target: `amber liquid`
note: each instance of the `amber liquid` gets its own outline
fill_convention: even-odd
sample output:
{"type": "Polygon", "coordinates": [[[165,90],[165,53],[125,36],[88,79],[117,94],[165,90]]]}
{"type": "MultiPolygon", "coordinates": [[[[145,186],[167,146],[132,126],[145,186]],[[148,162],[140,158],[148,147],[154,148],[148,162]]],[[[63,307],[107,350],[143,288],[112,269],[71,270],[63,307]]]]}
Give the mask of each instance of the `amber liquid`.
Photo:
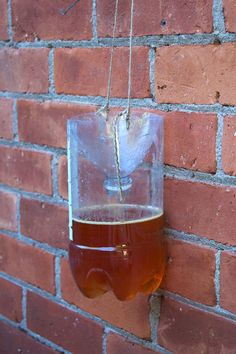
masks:
{"type": "Polygon", "coordinates": [[[115,205],[104,207],[97,207],[84,209],[80,214],[80,220],[73,219],[73,241],[71,241],[69,249],[70,265],[75,280],[79,288],[84,295],[90,298],[96,297],[110,290],[114,292],[115,296],[120,300],[126,300],[131,299],[139,292],[148,294],[156,290],[160,285],[164,272],[166,260],[165,244],[163,238],[163,214],[159,209],[155,208],[126,205],[119,206],[115,205]]]}

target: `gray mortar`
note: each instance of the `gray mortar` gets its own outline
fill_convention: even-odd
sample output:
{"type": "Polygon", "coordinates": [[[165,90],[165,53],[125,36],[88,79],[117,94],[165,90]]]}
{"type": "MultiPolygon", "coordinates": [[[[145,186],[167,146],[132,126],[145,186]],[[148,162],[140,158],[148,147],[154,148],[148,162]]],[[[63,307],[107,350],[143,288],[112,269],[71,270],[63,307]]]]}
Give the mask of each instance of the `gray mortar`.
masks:
{"type": "Polygon", "coordinates": [[[161,300],[161,296],[159,295],[152,294],[150,297],[149,301],[150,305],[150,311],[149,318],[151,333],[151,338],[153,343],[156,344],[157,344],[157,335],[159,322],[160,316],[161,300]]]}
{"type": "Polygon", "coordinates": [[[55,94],[55,90],[54,75],[54,49],[51,49],[49,53],[48,59],[49,73],[49,94],[55,94]]]}
{"type": "Polygon", "coordinates": [[[13,140],[15,141],[19,141],[18,126],[18,122],[17,105],[17,101],[14,97],[13,102],[13,109],[12,120],[13,136],[13,140]]]}
{"type": "Polygon", "coordinates": [[[213,9],[212,13],[213,17],[213,22],[214,32],[217,34],[223,34],[225,33],[224,14],[223,9],[223,5],[222,0],[213,0],[213,9]]]}
{"type": "Polygon", "coordinates": [[[92,0],[92,26],[93,40],[96,44],[98,39],[97,32],[97,5],[96,0],[92,0]]]}
{"type": "Polygon", "coordinates": [[[8,19],[8,35],[11,42],[13,39],[12,21],[12,9],[11,2],[13,1],[9,0],[8,1],[7,15],[8,19]]]}
{"type": "MultiPolygon", "coordinates": [[[[221,250],[218,250],[215,256],[216,260],[216,265],[215,276],[214,283],[215,281],[216,297],[216,303],[219,308],[220,308],[220,277],[221,259],[221,250]]],[[[235,318],[236,320],[236,317],[235,318]]]]}

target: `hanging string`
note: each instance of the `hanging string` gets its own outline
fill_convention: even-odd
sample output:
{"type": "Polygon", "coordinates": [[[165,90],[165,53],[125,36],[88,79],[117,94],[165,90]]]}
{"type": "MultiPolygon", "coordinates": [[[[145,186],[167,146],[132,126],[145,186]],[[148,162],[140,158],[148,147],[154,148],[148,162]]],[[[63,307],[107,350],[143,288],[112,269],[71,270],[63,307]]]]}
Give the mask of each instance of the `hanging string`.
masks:
{"type": "Polygon", "coordinates": [[[131,0],[131,6],[130,23],[130,38],[129,55],[129,69],[128,86],[128,108],[130,112],[130,103],[131,93],[132,75],[132,49],[133,31],[133,26],[134,4],[134,0],[131,0]]]}
{"type": "MultiPolygon", "coordinates": [[[[113,140],[115,159],[116,171],[119,188],[120,194],[120,201],[123,202],[123,195],[121,174],[120,165],[119,140],[119,121],[123,118],[126,122],[126,127],[128,131],[130,124],[130,112],[131,100],[132,78],[132,50],[133,30],[134,0],[131,0],[130,19],[129,47],[129,53],[128,76],[128,83],[127,104],[127,108],[116,116],[113,127],[113,140]]],[[[107,93],[106,102],[105,106],[101,108],[98,112],[104,116],[107,121],[108,119],[110,108],[111,83],[113,66],[114,46],[114,41],[116,32],[119,0],[116,0],[115,4],[114,21],[113,25],[112,42],[110,58],[109,67],[108,79],[107,86],[107,93]]]]}
{"type": "Polygon", "coordinates": [[[129,59],[128,78],[128,99],[127,108],[123,113],[125,114],[126,118],[127,129],[129,129],[130,123],[130,110],[131,102],[130,104],[131,97],[132,79],[132,49],[133,31],[134,4],[134,0],[131,0],[130,22],[130,26],[129,45],[129,59]]]}
{"type": "Polygon", "coordinates": [[[120,196],[120,200],[122,203],[123,199],[123,194],[121,178],[120,162],[119,145],[119,122],[123,115],[126,121],[126,126],[127,130],[129,129],[130,125],[130,106],[132,82],[132,48],[133,30],[133,26],[134,4],[134,0],[131,0],[130,21],[130,25],[129,46],[129,58],[128,79],[128,86],[127,107],[123,112],[119,113],[115,119],[114,124],[113,131],[114,129],[114,147],[115,157],[117,176],[119,186],[120,196]]]}
{"type": "Polygon", "coordinates": [[[115,35],[116,31],[117,23],[118,10],[119,0],[116,0],[115,7],[114,21],[112,39],[112,45],[110,59],[109,69],[108,84],[107,100],[106,107],[109,114],[109,108],[111,89],[111,83],[113,64],[114,44],[115,35]]]}
{"type": "Polygon", "coordinates": [[[114,122],[113,128],[114,140],[113,138],[114,145],[115,161],[117,178],[118,182],[119,190],[119,197],[121,203],[123,200],[123,194],[121,178],[120,162],[119,143],[119,127],[118,120],[121,118],[119,117],[121,116],[117,115],[114,122]]]}
{"type": "Polygon", "coordinates": [[[113,24],[112,43],[110,55],[109,70],[108,74],[107,91],[107,95],[106,102],[105,106],[101,108],[102,109],[98,111],[104,115],[105,115],[107,121],[108,117],[110,108],[110,103],[111,87],[111,83],[113,66],[114,46],[114,42],[117,25],[118,10],[119,0],[116,0],[115,5],[114,19],[113,24]]]}
{"type": "Polygon", "coordinates": [[[63,9],[60,9],[59,13],[63,16],[65,16],[69,11],[75,7],[80,0],[76,0],[67,7],[63,9]]]}
{"type": "MultiPolygon", "coordinates": [[[[127,108],[118,115],[123,116],[126,120],[127,129],[129,129],[130,123],[130,112],[131,100],[132,78],[132,56],[133,52],[132,51],[133,29],[134,7],[134,0],[131,0],[130,18],[130,22],[129,45],[129,53],[128,76],[128,85],[127,104],[127,108]]],[[[115,5],[114,19],[113,26],[112,41],[110,58],[109,67],[107,87],[107,93],[106,102],[105,106],[98,111],[104,115],[105,115],[107,121],[108,118],[110,107],[111,83],[113,67],[114,46],[114,42],[117,25],[118,9],[119,4],[119,0],[116,0],[115,5]]]]}

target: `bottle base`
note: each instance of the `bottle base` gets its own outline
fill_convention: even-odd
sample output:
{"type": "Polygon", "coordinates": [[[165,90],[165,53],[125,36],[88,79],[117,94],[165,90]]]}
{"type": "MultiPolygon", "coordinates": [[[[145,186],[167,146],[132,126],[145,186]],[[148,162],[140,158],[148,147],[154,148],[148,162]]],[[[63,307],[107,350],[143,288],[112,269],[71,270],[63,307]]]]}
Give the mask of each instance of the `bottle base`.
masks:
{"type": "Polygon", "coordinates": [[[132,299],[139,292],[149,294],[157,290],[160,285],[163,276],[166,263],[166,252],[163,234],[164,219],[162,210],[145,206],[122,204],[83,209],[80,213],[80,219],[73,219],[72,225],[73,239],[70,244],[69,250],[70,266],[76,283],[83,294],[89,298],[93,298],[101,295],[108,291],[112,291],[118,299],[122,301],[132,299]]]}
{"type": "Polygon", "coordinates": [[[150,256],[154,256],[153,252],[156,252],[156,262],[148,268],[144,266],[144,271],[140,271],[139,263],[144,263],[140,257],[140,250],[136,250],[137,256],[135,261],[134,257],[135,250],[127,250],[132,259],[125,256],[118,251],[108,252],[81,249],[71,241],[69,249],[70,266],[75,281],[79,289],[84,296],[92,299],[100,296],[111,290],[119,301],[123,301],[132,300],[139,292],[147,295],[152,293],[158,289],[161,283],[164,274],[165,262],[165,258],[162,247],[161,258],[152,243],[152,251],[146,247],[146,261],[150,256]]]}

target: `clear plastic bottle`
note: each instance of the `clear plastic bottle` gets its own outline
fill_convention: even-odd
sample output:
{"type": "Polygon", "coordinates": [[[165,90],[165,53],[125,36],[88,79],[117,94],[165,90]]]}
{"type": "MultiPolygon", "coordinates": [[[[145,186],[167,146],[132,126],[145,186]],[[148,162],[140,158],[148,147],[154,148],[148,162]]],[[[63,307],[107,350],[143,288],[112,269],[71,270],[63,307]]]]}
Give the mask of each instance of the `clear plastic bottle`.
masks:
{"type": "Polygon", "coordinates": [[[71,269],[75,280],[82,293],[86,296],[92,298],[111,290],[119,300],[126,300],[131,299],[139,292],[148,294],[156,290],[160,285],[164,272],[166,260],[165,247],[163,236],[163,119],[153,114],[147,113],[131,113],[129,129],[125,119],[115,113],[109,115],[108,120],[97,113],[92,113],[71,119],[68,123],[68,149],[70,236],[69,256],[71,269]]]}

